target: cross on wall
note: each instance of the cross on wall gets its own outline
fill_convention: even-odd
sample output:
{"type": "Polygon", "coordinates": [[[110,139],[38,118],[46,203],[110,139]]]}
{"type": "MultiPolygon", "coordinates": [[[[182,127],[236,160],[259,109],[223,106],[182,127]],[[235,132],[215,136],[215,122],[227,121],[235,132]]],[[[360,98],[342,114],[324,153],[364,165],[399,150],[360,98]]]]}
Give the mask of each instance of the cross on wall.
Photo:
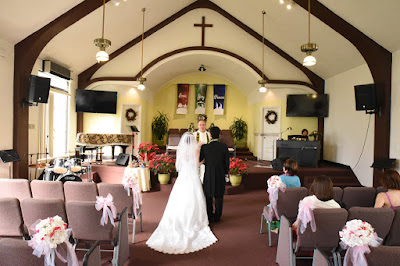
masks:
{"type": "Polygon", "coordinates": [[[205,28],[208,27],[213,27],[213,24],[206,24],[205,21],[205,16],[202,16],[202,23],[200,24],[194,24],[195,27],[201,27],[202,29],[202,42],[201,46],[205,46],[205,28]]]}

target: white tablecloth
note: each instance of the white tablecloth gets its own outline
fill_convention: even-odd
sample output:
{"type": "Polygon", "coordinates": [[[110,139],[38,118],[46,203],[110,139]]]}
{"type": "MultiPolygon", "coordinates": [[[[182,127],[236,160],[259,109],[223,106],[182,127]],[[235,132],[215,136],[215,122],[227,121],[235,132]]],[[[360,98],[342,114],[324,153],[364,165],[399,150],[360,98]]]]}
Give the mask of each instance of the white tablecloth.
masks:
{"type": "Polygon", "coordinates": [[[135,168],[131,168],[127,167],[125,170],[125,175],[127,171],[130,171],[138,177],[138,183],[141,190],[141,191],[145,192],[146,191],[150,191],[151,186],[150,179],[150,170],[147,168],[143,168],[139,167],[135,168]]]}

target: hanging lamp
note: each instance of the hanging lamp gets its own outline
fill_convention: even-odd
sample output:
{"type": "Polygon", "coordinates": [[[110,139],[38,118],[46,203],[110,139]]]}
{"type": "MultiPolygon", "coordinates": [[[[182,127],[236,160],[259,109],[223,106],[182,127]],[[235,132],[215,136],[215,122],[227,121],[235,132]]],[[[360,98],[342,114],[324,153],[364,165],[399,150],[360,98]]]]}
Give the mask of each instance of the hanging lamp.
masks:
{"type": "Polygon", "coordinates": [[[137,81],[139,81],[138,89],[142,91],[145,90],[146,86],[145,88],[144,82],[146,81],[146,78],[143,78],[143,59],[144,41],[144,26],[145,12],[145,8],[142,9],[143,14],[142,29],[142,42],[141,59],[141,74],[139,78],[137,78],[137,81]]]}
{"type": "Polygon", "coordinates": [[[311,66],[315,65],[317,61],[315,57],[312,54],[312,53],[317,51],[318,49],[318,45],[315,43],[311,43],[310,40],[310,9],[311,3],[310,5],[310,0],[308,0],[308,43],[302,45],[301,47],[301,51],[306,53],[306,56],[303,61],[303,66],[311,66]]]}
{"type": "Polygon", "coordinates": [[[111,46],[111,41],[107,39],[104,38],[104,34],[105,14],[105,0],[103,0],[103,13],[102,32],[102,37],[94,40],[94,44],[98,47],[99,47],[100,51],[96,54],[96,59],[98,62],[98,63],[107,61],[109,60],[109,56],[107,52],[104,50],[108,47],[111,46]]]}
{"type": "Polygon", "coordinates": [[[264,11],[262,11],[262,29],[263,33],[262,40],[262,79],[258,81],[258,85],[259,84],[262,86],[259,88],[259,92],[264,93],[268,90],[265,85],[267,84],[267,80],[265,80],[264,69],[264,50],[265,44],[264,46],[265,41],[264,34],[264,27],[265,23],[264,20],[266,12],[264,11]]]}

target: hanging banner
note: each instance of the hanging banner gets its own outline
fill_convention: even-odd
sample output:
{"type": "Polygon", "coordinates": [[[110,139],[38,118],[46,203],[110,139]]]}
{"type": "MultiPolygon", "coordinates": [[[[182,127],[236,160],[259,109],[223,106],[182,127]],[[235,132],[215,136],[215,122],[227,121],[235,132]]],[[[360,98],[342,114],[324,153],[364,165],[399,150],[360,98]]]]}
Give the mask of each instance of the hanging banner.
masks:
{"type": "Polygon", "coordinates": [[[177,109],[176,113],[179,114],[187,114],[188,107],[189,89],[189,84],[178,84],[178,90],[177,109]]]}
{"type": "Polygon", "coordinates": [[[223,115],[224,113],[224,109],[225,91],[225,85],[221,85],[215,84],[214,87],[214,115],[223,115]]]}
{"type": "Polygon", "coordinates": [[[195,114],[205,114],[206,95],[207,89],[207,84],[196,84],[195,87],[196,102],[195,103],[195,114]]]}

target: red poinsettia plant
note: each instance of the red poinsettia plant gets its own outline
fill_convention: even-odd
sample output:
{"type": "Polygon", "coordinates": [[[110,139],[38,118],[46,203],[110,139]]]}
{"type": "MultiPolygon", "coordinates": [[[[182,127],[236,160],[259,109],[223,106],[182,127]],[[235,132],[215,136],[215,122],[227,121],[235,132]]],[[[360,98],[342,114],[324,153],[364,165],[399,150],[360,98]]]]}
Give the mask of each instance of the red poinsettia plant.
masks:
{"type": "Polygon", "coordinates": [[[160,173],[161,174],[165,174],[172,173],[176,171],[175,164],[175,160],[171,157],[166,154],[163,154],[159,157],[157,157],[151,160],[150,163],[149,167],[151,171],[152,171],[156,174],[160,173]]]}
{"type": "Polygon", "coordinates": [[[231,175],[238,175],[247,174],[248,172],[248,165],[242,160],[238,158],[230,158],[229,173],[231,175]]]}
{"type": "Polygon", "coordinates": [[[145,161],[147,154],[147,160],[149,161],[155,158],[156,153],[159,151],[158,145],[157,144],[147,143],[141,143],[138,147],[138,152],[142,160],[145,161]]]}

